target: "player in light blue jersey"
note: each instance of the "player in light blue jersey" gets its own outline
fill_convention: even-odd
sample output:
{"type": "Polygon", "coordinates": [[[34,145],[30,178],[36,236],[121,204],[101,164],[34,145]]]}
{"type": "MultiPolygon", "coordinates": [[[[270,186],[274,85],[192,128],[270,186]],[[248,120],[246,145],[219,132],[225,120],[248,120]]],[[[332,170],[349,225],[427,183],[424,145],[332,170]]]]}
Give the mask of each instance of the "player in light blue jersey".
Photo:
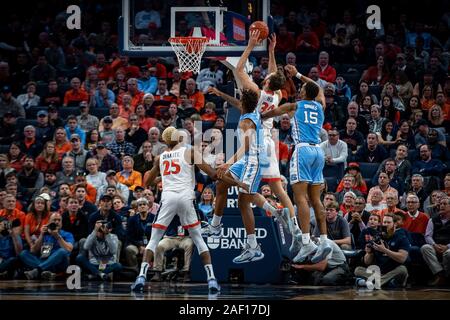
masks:
{"type": "Polygon", "coordinates": [[[323,261],[331,251],[331,247],[327,242],[327,232],[324,208],[320,199],[320,189],[323,182],[323,170],[325,162],[325,156],[319,145],[320,141],[319,135],[324,121],[325,98],[322,89],[311,79],[300,74],[294,66],[288,65],[284,68],[293,76],[298,78],[304,82],[300,92],[301,100],[294,103],[287,103],[263,115],[263,118],[278,116],[287,113],[292,117],[293,128],[292,134],[296,147],[290,162],[290,180],[298,209],[302,235],[302,246],[299,252],[293,260],[296,263],[301,263],[312,257],[310,262],[315,263],[323,261]],[[317,223],[320,230],[320,243],[317,247],[310,239],[310,222],[308,198],[313,207],[317,223]]]}
{"type": "MultiPolygon", "coordinates": [[[[277,71],[277,67],[275,58],[276,36],[274,33],[268,38],[269,42],[268,50],[269,54],[268,74],[265,78],[260,89],[256,83],[252,81],[244,69],[245,64],[251,52],[259,40],[259,31],[255,30],[250,33],[248,45],[239,60],[234,73],[238,84],[243,89],[248,89],[256,93],[259,97],[256,112],[261,115],[273,109],[277,108],[282,98],[281,90],[286,80],[283,72],[277,71]]],[[[295,214],[294,207],[287,193],[283,188],[281,181],[278,158],[276,150],[276,143],[272,137],[273,119],[269,118],[261,122],[264,133],[264,144],[267,148],[267,153],[269,164],[261,170],[262,181],[269,184],[272,191],[280,201],[284,208],[275,213],[275,217],[292,235],[292,243],[290,248],[291,252],[297,253],[300,249],[301,245],[301,232],[295,214]]],[[[212,87],[208,91],[219,96],[242,112],[242,109],[240,101],[212,87]]]]}
{"type": "MultiPolygon", "coordinates": [[[[257,193],[262,176],[262,169],[269,163],[267,158],[262,126],[260,116],[255,110],[258,100],[258,94],[251,90],[244,89],[242,95],[240,102],[242,107],[238,130],[241,146],[237,152],[223,165],[217,169],[217,175],[219,179],[225,176],[239,180],[249,187],[249,191],[239,188],[238,203],[247,236],[246,244],[241,254],[232,260],[235,263],[244,263],[261,260],[265,257],[259,245],[256,240],[255,227],[255,221],[251,205],[252,203],[274,214],[278,213],[278,209],[272,206],[261,194],[257,193]]],[[[226,203],[227,197],[227,190],[231,185],[223,181],[218,181],[216,188],[216,197],[214,213],[211,223],[205,232],[210,237],[220,237],[222,225],[221,221],[226,203]]]]}

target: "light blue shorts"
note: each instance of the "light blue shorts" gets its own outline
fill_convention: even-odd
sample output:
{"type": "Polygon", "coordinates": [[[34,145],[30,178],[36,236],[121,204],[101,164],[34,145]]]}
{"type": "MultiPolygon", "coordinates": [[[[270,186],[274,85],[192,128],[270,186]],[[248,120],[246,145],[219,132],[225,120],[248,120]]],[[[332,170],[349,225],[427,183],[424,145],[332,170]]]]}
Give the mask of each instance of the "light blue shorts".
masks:
{"type": "Polygon", "coordinates": [[[325,156],[322,149],[318,146],[297,146],[294,152],[290,161],[290,181],[291,185],[301,182],[306,182],[310,184],[322,184],[324,180],[323,177],[323,170],[325,163],[325,156]]]}
{"type": "Polygon", "coordinates": [[[239,188],[239,192],[252,194],[257,193],[262,177],[261,173],[261,169],[258,160],[251,160],[242,158],[232,165],[229,169],[230,173],[234,176],[234,178],[240,181],[249,186],[249,192],[239,188]]]}

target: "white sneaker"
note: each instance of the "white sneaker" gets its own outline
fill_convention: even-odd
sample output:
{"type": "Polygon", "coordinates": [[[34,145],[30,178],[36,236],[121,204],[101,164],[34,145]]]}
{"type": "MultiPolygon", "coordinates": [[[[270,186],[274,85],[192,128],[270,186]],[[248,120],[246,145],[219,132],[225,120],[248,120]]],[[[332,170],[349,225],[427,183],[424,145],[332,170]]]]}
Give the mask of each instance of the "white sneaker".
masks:
{"type": "Polygon", "coordinates": [[[292,236],[292,242],[290,247],[289,250],[292,253],[298,253],[300,250],[303,244],[302,243],[302,235],[301,233],[297,233],[292,236]]]}
{"type": "Polygon", "coordinates": [[[142,292],[144,288],[146,280],[144,276],[138,276],[135,282],[131,286],[131,291],[138,292],[142,292]]]}
{"type": "Polygon", "coordinates": [[[332,250],[331,246],[329,245],[327,241],[324,241],[320,243],[317,249],[317,251],[310,261],[313,263],[317,263],[324,260],[332,250]]]}
{"type": "Polygon", "coordinates": [[[310,256],[314,254],[317,250],[317,245],[316,245],[311,241],[306,245],[303,244],[297,255],[293,258],[293,262],[296,263],[302,263],[308,260],[310,256]]]}
{"type": "Polygon", "coordinates": [[[220,238],[223,224],[219,224],[218,226],[212,226],[210,223],[208,226],[203,229],[202,230],[202,235],[205,236],[215,238],[220,238]]]}
{"type": "Polygon", "coordinates": [[[219,292],[220,292],[221,287],[220,286],[215,278],[212,278],[208,280],[208,285],[209,293],[211,294],[215,294],[219,292]]]}
{"type": "Polygon", "coordinates": [[[239,264],[251,262],[260,260],[264,258],[264,255],[259,245],[255,248],[254,249],[250,248],[249,244],[247,243],[241,254],[233,259],[233,263],[239,264]]]}

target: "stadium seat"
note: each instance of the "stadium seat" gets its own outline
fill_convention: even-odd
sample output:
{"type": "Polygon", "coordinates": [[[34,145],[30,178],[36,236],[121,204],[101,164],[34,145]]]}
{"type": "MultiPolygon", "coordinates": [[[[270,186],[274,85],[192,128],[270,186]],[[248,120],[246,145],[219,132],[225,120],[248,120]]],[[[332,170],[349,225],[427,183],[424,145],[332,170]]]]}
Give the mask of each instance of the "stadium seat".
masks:
{"type": "Polygon", "coordinates": [[[332,177],[324,177],[325,180],[327,184],[327,191],[330,192],[336,192],[337,187],[339,182],[336,178],[332,177]]]}
{"type": "Polygon", "coordinates": [[[324,178],[325,177],[333,177],[340,181],[344,175],[344,169],[345,171],[344,164],[345,163],[339,163],[341,164],[333,165],[325,165],[323,171],[324,178]]]}
{"type": "Polygon", "coordinates": [[[358,164],[360,165],[361,174],[365,181],[368,189],[372,188],[372,184],[371,182],[373,177],[377,171],[379,167],[380,163],[370,163],[362,162],[358,164]]]}
{"type": "Polygon", "coordinates": [[[418,155],[417,150],[413,149],[409,149],[411,150],[408,150],[408,160],[411,162],[415,161],[416,160],[417,160],[418,155]]]}
{"type": "Polygon", "coordinates": [[[8,153],[10,145],[0,145],[0,154],[4,154],[8,153]]]}
{"type": "Polygon", "coordinates": [[[46,95],[48,91],[48,83],[44,82],[38,82],[37,85],[36,90],[36,94],[40,97],[42,97],[46,95]]]}
{"type": "Polygon", "coordinates": [[[372,178],[378,170],[380,163],[376,163],[360,162],[359,165],[361,172],[362,177],[366,179],[372,179],[372,178]]]}
{"type": "Polygon", "coordinates": [[[32,125],[36,127],[38,122],[37,121],[36,119],[25,119],[21,118],[17,120],[17,129],[21,134],[23,131],[24,127],[28,125],[32,125]]]}
{"type": "Polygon", "coordinates": [[[37,112],[43,110],[48,111],[48,107],[46,106],[35,106],[28,109],[26,109],[26,118],[29,119],[35,119],[37,115],[37,112]]]}
{"type": "Polygon", "coordinates": [[[109,108],[102,108],[92,107],[89,109],[89,113],[94,116],[95,116],[100,120],[104,117],[108,115],[109,115],[109,108]]]}
{"type": "Polygon", "coordinates": [[[64,119],[65,120],[70,115],[80,115],[80,111],[79,107],[62,107],[58,110],[60,118],[64,119]]]}

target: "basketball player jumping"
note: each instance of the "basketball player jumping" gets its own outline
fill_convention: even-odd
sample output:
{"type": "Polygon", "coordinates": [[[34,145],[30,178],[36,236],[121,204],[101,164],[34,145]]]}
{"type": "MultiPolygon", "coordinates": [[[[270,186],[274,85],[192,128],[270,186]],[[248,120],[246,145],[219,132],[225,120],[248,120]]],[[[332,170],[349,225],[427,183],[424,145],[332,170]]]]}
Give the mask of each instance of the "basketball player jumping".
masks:
{"type": "Polygon", "coordinates": [[[227,190],[231,185],[224,180],[223,177],[233,178],[240,181],[249,187],[248,191],[242,188],[239,189],[238,201],[238,205],[241,212],[243,222],[247,235],[247,242],[241,254],[232,260],[235,263],[244,263],[261,260],[264,256],[256,240],[255,229],[255,222],[251,204],[252,203],[265,210],[270,211],[273,215],[277,214],[278,209],[272,206],[261,194],[257,193],[262,176],[261,171],[263,167],[268,165],[268,161],[265,147],[261,121],[259,113],[255,112],[258,100],[256,92],[244,88],[240,101],[241,107],[241,116],[239,120],[238,131],[241,146],[237,152],[223,165],[217,169],[218,178],[223,180],[217,183],[216,190],[216,197],[214,213],[212,220],[205,233],[209,236],[219,238],[221,234],[221,220],[226,203],[227,197],[227,190]]]}
{"type": "Polygon", "coordinates": [[[324,208],[320,200],[320,189],[323,182],[324,154],[319,145],[320,141],[319,135],[324,119],[325,99],[323,91],[313,80],[300,74],[294,66],[288,65],[285,68],[291,76],[297,77],[304,83],[301,88],[300,95],[301,100],[294,103],[287,103],[264,114],[262,118],[278,116],[287,113],[294,116],[292,134],[296,147],[290,162],[290,182],[292,186],[296,203],[298,208],[302,234],[302,247],[293,260],[296,264],[304,262],[312,256],[311,262],[316,263],[323,260],[331,252],[331,248],[327,241],[327,232],[324,208]],[[317,223],[320,230],[320,243],[318,247],[310,240],[310,220],[308,198],[313,207],[317,223]]]}
{"type": "MultiPolygon", "coordinates": [[[[156,158],[153,168],[147,174],[144,183],[147,186],[156,180],[155,179],[160,173],[162,177],[163,188],[161,200],[161,204],[156,221],[153,226],[151,238],[146,248],[138,277],[135,282],[131,287],[131,291],[142,291],[144,287],[147,275],[147,271],[152,260],[157,246],[174,216],[178,214],[183,228],[188,229],[190,236],[197,248],[207,274],[208,287],[210,293],[216,293],[220,291],[220,287],[215,278],[210,255],[208,248],[201,234],[201,230],[193,202],[195,198],[194,188],[195,186],[195,169],[193,163],[200,169],[207,173],[211,177],[215,178],[216,172],[208,165],[204,163],[199,152],[185,145],[181,140],[181,136],[178,130],[173,127],[169,127],[164,130],[162,137],[168,148],[160,156],[156,158]]],[[[229,177],[222,177],[226,182],[232,185],[237,185],[241,188],[248,190],[246,185],[236,181],[229,177]]]]}
{"type": "MultiPolygon", "coordinates": [[[[259,31],[257,30],[250,33],[250,37],[248,46],[241,57],[236,67],[235,75],[243,86],[243,89],[248,89],[256,93],[259,99],[256,110],[261,115],[278,107],[280,101],[282,97],[281,88],[286,80],[282,73],[277,72],[276,62],[275,57],[276,35],[273,33],[269,39],[269,57],[268,74],[264,80],[262,90],[251,80],[244,70],[244,66],[250,54],[257,43],[258,43],[259,31]]],[[[275,143],[272,138],[271,131],[273,127],[273,118],[266,118],[262,123],[264,134],[264,143],[267,149],[267,154],[269,162],[268,166],[261,169],[262,181],[267,182],[286,210],[277,211],[276,217],[284,226],[288,228],[293,237],[292,244],[290,250],[293,252],[299,252],[301,245],[301,232],[298,225],[293,205],[289,197],[282,186],[278,162],[275,147],[275,143]]],[[[215,88],[211,88],[209,92],[219,96],[242,111],[242,108],[239,100],[224,93],[215,88]]]]}

